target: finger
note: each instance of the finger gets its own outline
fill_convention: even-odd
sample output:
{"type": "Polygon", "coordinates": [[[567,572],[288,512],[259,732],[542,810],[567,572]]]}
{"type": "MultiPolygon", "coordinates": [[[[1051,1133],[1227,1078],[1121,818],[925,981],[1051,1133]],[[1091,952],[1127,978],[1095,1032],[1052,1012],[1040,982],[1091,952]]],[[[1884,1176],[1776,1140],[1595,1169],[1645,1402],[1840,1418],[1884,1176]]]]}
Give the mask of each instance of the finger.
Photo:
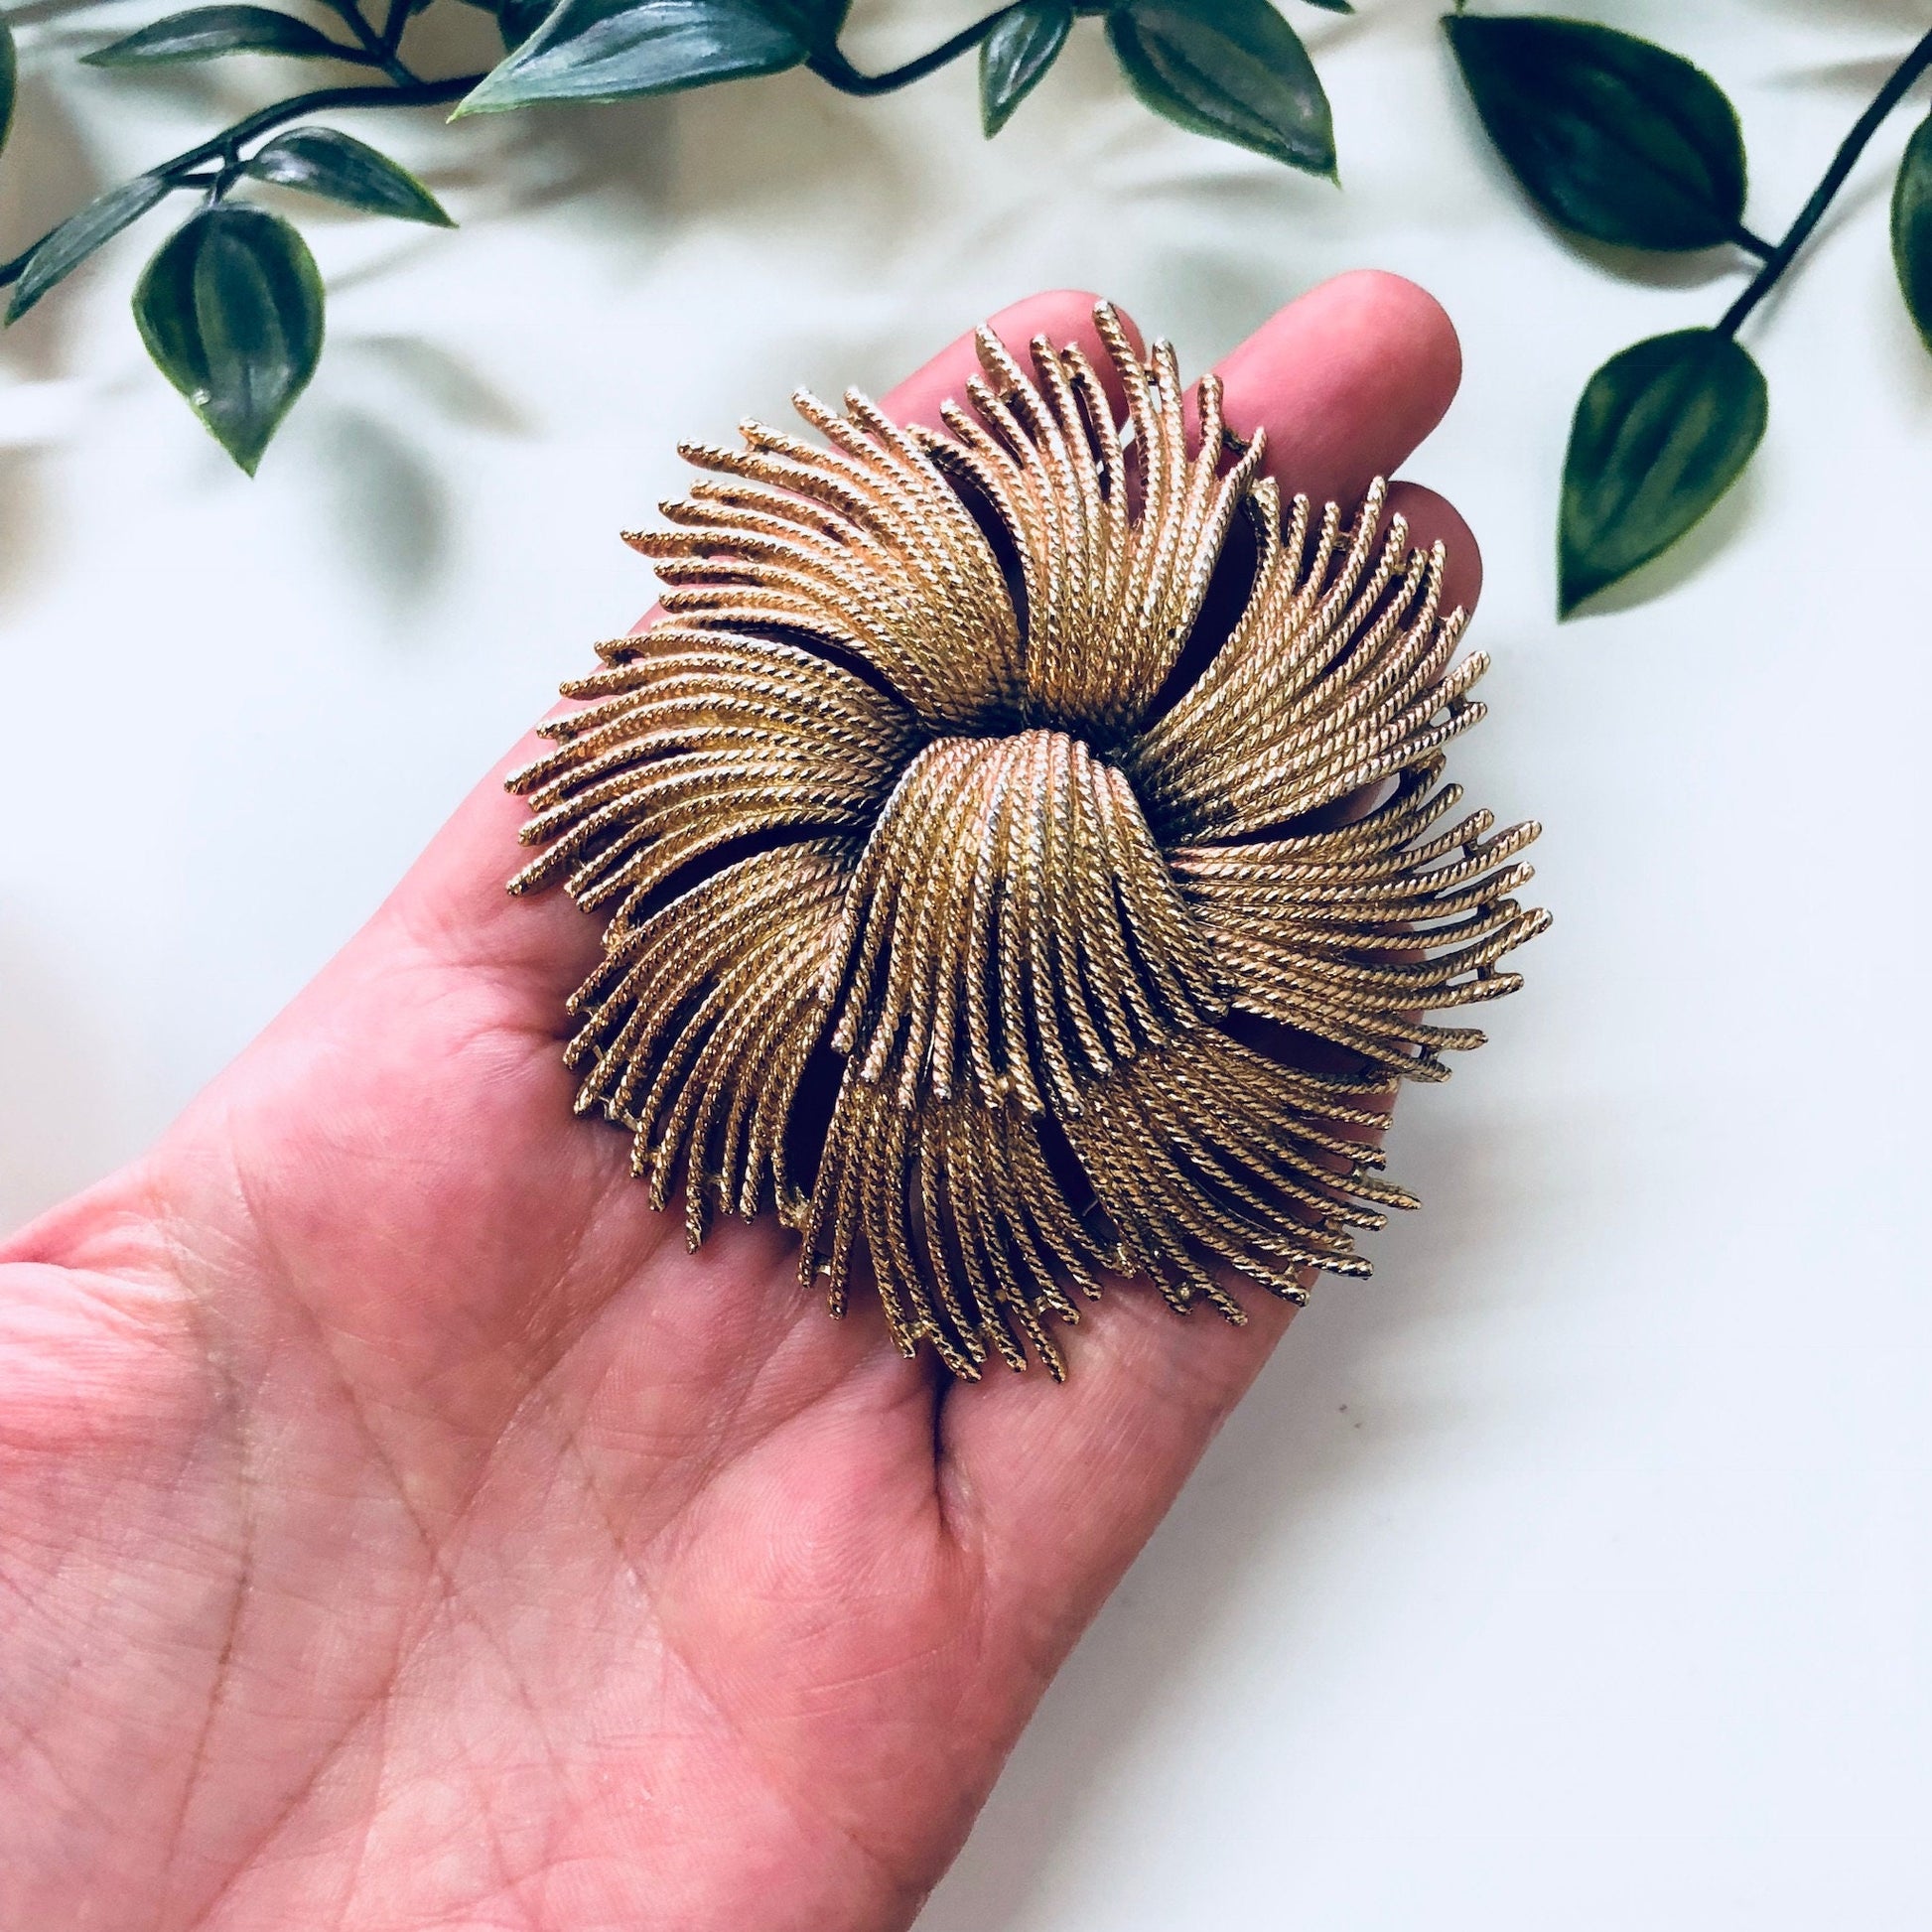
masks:
{"type": "Polygon", "coordinates": [[[1318,505],[1330,499],[1351,505],[1376,476],[1391,477],[1443,417],[1460,381],[1460,352],[1453,327],[1436,300],[1411,282],[1390,273],[1362,271],[1333,278],[1282,310],[1219,364],[1228,423],[1241,437],[1267,431],[1268,469],[1289,495],[1300,490],[1318,505]]]}
{"type": "MultiPolygon", "coordinates": [[[[375,925],[387,945],[401,940],[417,953],[499,975],[527,1010],[530,1027],[547,1031],[561,1023],[563,1003],[594,966],[601,947],[596,922],[583,916],[560,892],[512,901],[501,887],[517,863],[517,833],[530,816],[526,804],[501,789],[507,773],[548,750],[548,743],[531,734],[511,749],[447,822],[378,914],[375,925]]],[[[1023,360],[1033,336],[1043,334],[1056,343],[1078,342],[1099,366],[1106,361],[1092,317],[1097,298],[1086,291],[1062,290],[1036,294],[993,316],[989,326],[1023,360]]],[[[897,420],[939,426],[938,403],[964,394],[966,379],[980,368],[972,335],[967,333],[883,397],[882,406],[897,420]]],[[[646,627],[658,615],[654,608],[635,627],[646,627]]]]}
{"type": "Polygon", "coordinates": [[[1392,483],[1388,496],[1389,511],[1407,517],[1414,545],[1426,550],[1440,540],[1445,546],[1446,558],[1442,609],[1474,611],[1482,587],[1483,569],[1479,547],[1470,528],[1452,504],[1435,490],[1405,480],[1392,483]]]}
{"type": "MultiPolygon", "coordinates": [[[[1271,470],[1311,495],[1358,493],[1372,475],[1393,469],[1441,414],[1458,362],[1452,332],[1432,298],[1393,275],[1356,274],[1325,285],[1287,310],[1222,364],[1230,420],[1240,434],[1266,425],[1273,445],[1271,470]],[[1417,370],[1413,384],[1402,377],[1403,361],[1417,370]],[[1331,331],[1349,339],[1340,347],[1326,338],[1331,331]]],[[[510,902],[493,886],[515,861],[515,834],[528,817],[524,806],[501,791],[502,775],[545,749],[533,736],[513,747],[445,827],[378,915],[424,953],[498,971],[529,992],[534,1020],[579,982],[596,957],[596,933],[558,895],[533,905],[510,902]]],[[[1062,289],[1028,298],[992,318],[993,331],[1019,354],[1035,334],[1082,344],[1097,366],[1107,366],[1092,321],[1093,295],[1062,289]]],[[[935,423],[940,400],[960,393],[979,361],[967,334],[887,394],[883,405],[901,420],[935,423]]]]}
{"type": "MultiPolygon", "coordinates": [[[[1236,1328],[1205,1312],[1178,1320],[1146,1283],[1118,1284],[1069,1338],[1070,1381],[1056,1388],[1042,1375],[989,1377],[981,1387],[947,1394],[940,1411],[942,1473],[958,1525],[983,1556],[999,1611],[1016,1619],[1035,1652],[1068,1643],[1167,1509],[1222,1420],[1262,1366],[1293,1311],[1258,1289],[1242,1292],[1248,1325],[1236,1328]]],[[[1452,394],[1458,359],[1452,329],[1435,302],[1398,277],[1357,275],[1318,289],[1275,318],[1222,363],[1229,419],[1238,435],[1268,429],[1271,471],[1290,488],[1346,501],[1400,465],[1440,418],[1452,394]]],[[[1479,584],[1479,562],[1460,518],[1434,493],[1403,484],[1397,500],[1423,543],[1442,537],[1454,556],[1455,597],[1468,603],[1479,584]]]]}
{"type": "MultiPolygon", "coordinates": [[[[1330,499],[1352,506],[1376,477],[1391,477],[1440,422],[1458,386],[1462,359],[1453,327],[1436,299],[1399,275],[1361,270],[1335,278],[1282,311],[1219,365],[1229,426],[1243,439],[1264,428],[1269,436],[1267,468],[1287,494],[1306,493],[1318,505],[1330,499]]],[[[1443,608],[1474,610],[1482,578],[1480,552],[1466,523],[1444,496],[1404,480],[1390,485],[1387,508],[1408,518],[1413,542],[1425,550],[1440,539],[1447,550],[1443,608]]]]}
{"type": "MultiPolygon", "coordinates": [[[[1032,296],[1001,311],[985,324],[1024,365],[1034,338],[1043,335],[1056,345],[1078,343],[1101,375],[1117,410],[1124,409],[1124,398],[1092,317],[1099,298],[1088,292],[1061,290],[1032,296]]],[[[942,429],[941,403],[964,399],[969,378],[983,373],[973,332],[963,335],[880,399],[882,410],[897,423],[942,429]]],[[[632,627],[633,633],[648,629],[662,613],[655,604],[632,627]]],[[[1132,323],[1122,319],[1138,351],[1143,344],[1132,323]]]]}

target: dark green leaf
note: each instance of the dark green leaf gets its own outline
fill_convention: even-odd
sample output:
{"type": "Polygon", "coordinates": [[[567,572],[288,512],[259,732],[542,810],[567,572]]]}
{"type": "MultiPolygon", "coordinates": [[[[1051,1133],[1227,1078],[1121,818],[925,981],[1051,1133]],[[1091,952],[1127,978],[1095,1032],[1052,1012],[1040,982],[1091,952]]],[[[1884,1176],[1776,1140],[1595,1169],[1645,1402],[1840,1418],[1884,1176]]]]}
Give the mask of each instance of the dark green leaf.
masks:
{"type": "Polygon", "coordinates": [[[377,150],[341,132],[321,127],[303,127],[284,133],[257,152],[243,167],[248,176],[330,199],[369,211],[451,228],[455,222],[416,178],[377,150]]]}
{"type": "Polygon", "coordinates": [[[1110,40],[1129,82],[1146,104],[1183,127],[1244,146],[1308,171],[1332,178],[1335,160],[1329,103],[1299,37],[1267,0],[1126,0],[1106,17],[1110,40]]]}
{"type": "Polygon", "coordinates": [[[755,0],[758,10],[789,32],[811,52],[816,53],[834,47],[843,28],[850,9],[850,0],[755,0]]]}
{"type": "Polygon", "coordinates": [[[1917,127],[1907,146],[1895,184],[1891,208],[1891,230],[1894,261],[1906,306],[1928,347],[1932,349],[1932,119],[1917,127]]]}
{"type": "Polygon", "coordinates": [[[776,21],[754,0],[566,0],[520,49],[497,67],[457,108],[457,114],[506,109],[544,100],[608,100],[662,93],[732,78],[778,71],[801,64],[811,50],[798,33],[776,21]]]}
{"type": "Polygon", "coordinates": [[[1444,23],[1483,126],[1524,189],[1560,226],[1597,241],[1658,250],[1695,250],[1735,238],[1740,226],[1746,192],[1744,148],[1733,108],[1720,87],[1693,64],[1634,36],[1583,22],[1539,17],[1456,16],[1444,23]]]}
{"type": "Polygon", "coordinates": [[[1307,3],[1322,10],[1342,14],[1352,14],[1354,9],[1349,0],[1307,0],[1307,3]]]}
{"type": "Polygon", "coordinates": [[[1002,128],[1020,103],[1044,74],[1065,44],[1074,18],[1069,0],[1025,0],[1002,16],[980,47],[980,87],[984,133],[990,138],[1002,128]]]}
{"type": "Polygon", "coordinates": [[[166,17],[84,57],[82,64],[106,68],[202,61],[239,52],[267,53],[299,58],[341,58],[351,52],[301,20],[265,7],[236,4],[198,8],[166,17]]]}
{"type": "Polygon", "coordinates": [[[499,0],[493,9],[499,33],[506,50],[513,52],[532,36],[553,11],[558,0],[499,0]]]}
{"type": "MultiPolygon", "coordinates": [[[[493,17],[506,52],[513,52],[541,26],[558,4],[558,0],[464,0],[468,4],[493,17]]],[[[412,5],[432,5],[435,0],[412,0],[412,5]]]]}
{"type": "Polygon", "coordinates": [[[170,192],[170,184],[159,175],[144,175],[102,194],[45,236],[35,249],[14,289],[6,320],[10,323],[18,319],[94,251],[153,207],[170,192]]]}
{"type": "Polygon", "coordinates": [[[259,208],[226,204],[202,210],[163,245],[142,275],[134,300],[135,318],[152,358],[240,467],[252,476],[271,436],[314,373],[324,342],[324,295],[311,252],[288,221],[259,208]]]}
{"type": "Polygon", "coordinates": [[[1697,523],[1738,477],[1762,438],[1768,414],[1766,383],[1752,358],[1733,339],[1709,329],[1695,329],[1645,341],[1617,354],[1591,377],[1577,407],[1565,464],[1560,540],[1560,607],[1566,616],[1582,601],[1623,578],[1667,549],[1697,523]]]}
{"type": "Polygon", "coordinates": [[[17,58],[12,34],[4,16],[0,16],[0,148],[4,146],[11,125],[17,88],[17,58]]]}

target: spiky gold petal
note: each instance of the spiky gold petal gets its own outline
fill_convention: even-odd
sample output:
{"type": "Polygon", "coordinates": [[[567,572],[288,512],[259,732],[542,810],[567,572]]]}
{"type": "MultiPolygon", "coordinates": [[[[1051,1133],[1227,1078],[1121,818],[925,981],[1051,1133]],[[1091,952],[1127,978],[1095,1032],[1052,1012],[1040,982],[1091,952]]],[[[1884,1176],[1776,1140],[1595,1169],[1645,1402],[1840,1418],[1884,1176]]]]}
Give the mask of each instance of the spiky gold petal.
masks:
{"type": "Polygon", "coordinates": [[[557,883],[606,919],[604,962],[572,1002],[579,1103],[626,1126],[655,1206],[681,1190],[694,1247],[713,1207],[750,1217],[770,1203],[800,1232],[802,1277],[823,1277],[834,1313],[869,1279],[897,1345],[974,1379],[991,1358],[1064,1372],[1051,1324],[1074,1322],[1106,1273],[1146,1276],[1176,1311],[1204,1302],[1238,1322],[1237,1277],[1299,1302],[1312,1271],[1367,1274],[1352,1238],[1414,1199],[1378,1175],[1395,1084],[1445,1077],[1443,1054],[1482,1035],[1422,1017],[1514,991],[1498,961],[1548,921],[1517,903],[1534,824],[1499,832],[1442,779],[1445,743],[1477,720],[1481,655],[1454,659],[1464,614],[1441,612],[1444,552],[1417,552],[1377,482],[1352,520],[1298,496],[1284,515],[1261,441],[1235,444],[1212,376],[1197,385],[1192,432],[1173,348],[1157,342],[1144,363],[1107,306],[1095,318],[1126,421],[1086,355],[1035,341],[1030,375],[988,330],[977,335],[982,369],[936,429],[900,428],[855,391],[840,414],[802,393],[795,403],[823,444],[747,423],[743,449],[686,448],[706,477],[634,545],[659,562],[665,620],[600,648],[608,667],[563,689],[582,706],[541,726],[557,748],[509,780],[533,805],[516,893],[557,883]],[[1220,640],[1200,630],[1220,586],[1247,574],[1220,640]]]}

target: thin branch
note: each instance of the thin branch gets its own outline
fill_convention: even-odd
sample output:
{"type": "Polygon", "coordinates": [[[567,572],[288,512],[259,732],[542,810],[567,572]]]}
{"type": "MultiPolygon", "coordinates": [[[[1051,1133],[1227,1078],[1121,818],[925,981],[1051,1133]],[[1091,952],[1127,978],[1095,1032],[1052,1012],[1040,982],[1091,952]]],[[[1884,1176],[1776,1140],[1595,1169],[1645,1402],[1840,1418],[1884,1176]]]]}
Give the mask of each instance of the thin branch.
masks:
{"type": "Polygon", "coordinates": [[[412,13],[410,0],[389,0],[380,35],[380,44],[392,58],[395,54],[412,13]]]}
{"type": "Polygon", "coordinates": [[[1932,33],[1927,33],[1895,69],[1844,140],[1816,190],[1782,239],[1767,254],[1760,269],[1716,327],[1718,334],[1733,338],[1743,323],[1779,282],[1818,225],[1875,132],[1922,74],[1932,68],[1932,33]]]}
{"type": "Polygon", "coordinates": [[[927,75],[978,45],[1013,8],[1011,4],[957,33],[928,53],[884,73],[869,75],[852,67],[835,45],[811,57],[806,66],[840,92],[865,97],[894,91],[927,75]]]}
{"type": "MultiPolygon", "coordinates": [[[[233,173],[243,144],[311,113],[336,110],[436,105],[460,98],[482,82],[483,71],[394,85],[340,86],[313,90],[257,110],[203,143],[148,172],[162,176],[174,187],[201,187],[233,173]],[[219,173],[211,178],[194,173],[209,162],[219,164],[219,173]]],[[[32,257],[48,237],[46,233],[16,257],[0,264],[0,288],[18,281],[32,257]]]]}
{"type": "MultiPolygon", "coordinates": [[[[328,0],[331,9],[344,20],[364,51],[362,58],[369,65],[376,66],[400,85],[415,84],[421,78],[396,57],[395,44],[388,39],[389,19],[379,33],[364,16],[356,0],[328,0]]],[[[406,0],[398,0],[391,8],[392,15],[400,7],[406,19],[406,0]]]]}
{"type": "Polygon", "coordinates": [[[431,80],[419,80],[391,86],[345,86],[313,90],[259,110],[154,171],[168,175],[230,155],[243,143],[309,113],[331,110],[432,105],[457,99],[477,86],[485,75],[482,71],[431,80]]]}
{"type": "MultiPolygon", "coordinates": [[[[804,65],[840,92],[862,97],[883,95],[917,81],[980,45],[1001,22],[1018,11],[1025,0],[1013,1],[964,29],[925,54],[885,72],[870,75],[854,68],[835,44],[815,54],[804,65]]],[[[1076,16],[1099,15],[1109,11],[1108,0],[1079,0],[1072,9],[1076,16]]]]}

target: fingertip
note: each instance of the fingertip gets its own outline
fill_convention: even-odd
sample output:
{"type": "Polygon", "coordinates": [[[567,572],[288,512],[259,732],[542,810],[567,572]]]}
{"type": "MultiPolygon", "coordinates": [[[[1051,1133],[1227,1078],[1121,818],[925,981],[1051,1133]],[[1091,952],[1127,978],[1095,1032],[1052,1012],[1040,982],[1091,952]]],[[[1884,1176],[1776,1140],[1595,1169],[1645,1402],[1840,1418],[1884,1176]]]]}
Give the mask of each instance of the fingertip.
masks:
{"type": "Polygon", "coordinates": [[[1473,613],[1483,584],[1483,566],[1479,545],[1467,522],[1445,496],[1424,485],[1401,480],[1390,486],[1387,505],[1391,514],[1400,513],[1408,520],[1413,544],[1425,550],[1440,540],[1445,545],[1446,559],[1442,607],[1446,612],[1458,607],[1473,613]]]}
{"type": "Polygon", "coordinates": [[[1386,270],[1366,269],[1344,272],[1311,293],[1321,300],[1336,323],[1347,323],[1404,346],[1408,378],[1416,387],[1419,408],[1428,407],[1432,429],[1451,404],[1461,379],[1462,357],[1458,334],[1446,308],[1431,292],[1404,276],[1386,270]]]}
{"type": "Polygon", "coordinates": [[[1442,420],[1459,388],[1463,364],[1459,337],[1447,310],[1435,296],[1414,281],[1388,270],[1364,269],[1345,272],[1316,287],[1281,315],[1295,315],[1302,329],[1330,332],[1340,344],[1374,347],[1384,359],[1380,372],[1386,379],[1399,375],[1409,431],[1418,443],[1442,420]]]}
{"type": "Polygon", "coordinates": [[[1457,335],[1441,303],[1415,283],[1386,271],[1360,270],[1334,277],[1283,309],[1220,363],[1228,420],[1242,435],[1265,428],[1270,442],[1270,471],[1290,489],[1306,491],[1313,500],[1354,500],[1375,475],[1389,475],[1440,422],[1460,384],[1461,356],[1457,335]]]}

